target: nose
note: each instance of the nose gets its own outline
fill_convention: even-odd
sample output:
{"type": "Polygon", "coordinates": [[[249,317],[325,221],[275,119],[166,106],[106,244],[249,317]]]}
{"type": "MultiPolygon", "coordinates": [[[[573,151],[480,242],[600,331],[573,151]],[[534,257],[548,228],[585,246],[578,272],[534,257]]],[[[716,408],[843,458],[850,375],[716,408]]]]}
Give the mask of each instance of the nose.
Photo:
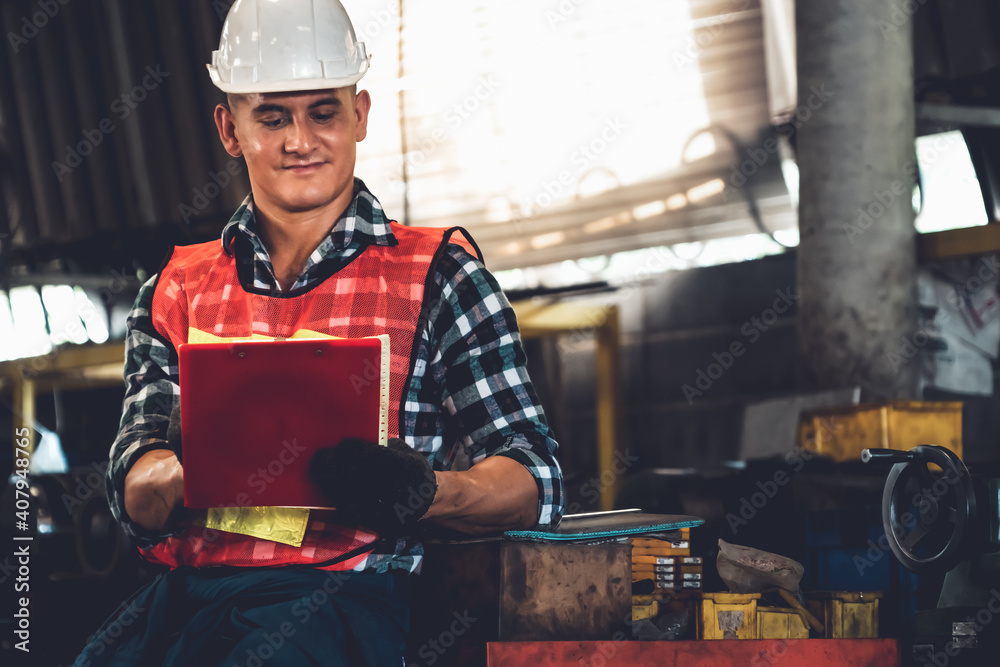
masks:
{"type": "Polygon", "coordinates": [[[287,125],[284,146],[286,152],[302,155],[307,155],[315,149],[317,143],[315,135],[307,121],[296,119],[287,125]]]}

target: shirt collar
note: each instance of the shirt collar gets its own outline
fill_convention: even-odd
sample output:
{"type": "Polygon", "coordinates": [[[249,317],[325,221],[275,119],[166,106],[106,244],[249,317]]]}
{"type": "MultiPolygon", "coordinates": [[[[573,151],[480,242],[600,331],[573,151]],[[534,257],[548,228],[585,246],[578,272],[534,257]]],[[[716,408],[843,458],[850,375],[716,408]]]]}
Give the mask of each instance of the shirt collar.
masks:
{"type": "MultiPolygon", "coordinates": [[[[398,244],[390,226],[390,220],[386,217],[379,201],[367,188],[362,179],[354,178],[353,199],[317,250],[324,256],[331,252],[342,251],[352,244],[394,246],[398,244]]],[[[229,253],[237,234],[241,234],[250,241],[257,252],[266,253],[258,233],[258,225],[254,212],[252,191],[245,199],[224,228],[222,234],[222,245],[229,253]]]]}

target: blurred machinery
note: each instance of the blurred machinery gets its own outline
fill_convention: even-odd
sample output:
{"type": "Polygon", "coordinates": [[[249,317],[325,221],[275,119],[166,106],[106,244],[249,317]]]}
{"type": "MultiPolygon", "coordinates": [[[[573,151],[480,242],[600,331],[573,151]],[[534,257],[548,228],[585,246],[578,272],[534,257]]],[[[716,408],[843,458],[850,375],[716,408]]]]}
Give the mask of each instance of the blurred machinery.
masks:
{"type": "Polygon", "coordinates": [[[1000,622],[1000,476],[995,464],[974,467],[972,472],[955,453],[943,447],[922,444],[909,451],[887,449],[866,449],[861,459],[868,464],[892,463],[883,493],[882,516],[886,546],[907,569],[924,576],[946,573],[937,608],[918,612],[915,617],[912,652],[904,650],[904,656],[917,665],[933,664],[954,666],[995,664],[1000,635],[993,623],[1000,622]]]}

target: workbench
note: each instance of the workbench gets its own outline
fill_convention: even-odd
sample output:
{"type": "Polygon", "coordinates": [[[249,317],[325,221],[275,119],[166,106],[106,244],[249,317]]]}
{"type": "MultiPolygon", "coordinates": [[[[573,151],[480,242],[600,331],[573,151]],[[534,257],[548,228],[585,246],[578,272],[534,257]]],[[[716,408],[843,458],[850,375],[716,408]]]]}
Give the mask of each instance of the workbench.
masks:
{"type": "Polygon", "coordinates": [[[689,667],[768,667],[775,665],[822,667],[898,667],[901,663],[900,645],[897,639],[819,639],[780,640],[642,641],[618,640],[571,642],[567,641],[541,642],[491,642],[486,645],[486,667],[562,667],[626,665],[633,667],[662,667],[666,665],[689,667]]]}

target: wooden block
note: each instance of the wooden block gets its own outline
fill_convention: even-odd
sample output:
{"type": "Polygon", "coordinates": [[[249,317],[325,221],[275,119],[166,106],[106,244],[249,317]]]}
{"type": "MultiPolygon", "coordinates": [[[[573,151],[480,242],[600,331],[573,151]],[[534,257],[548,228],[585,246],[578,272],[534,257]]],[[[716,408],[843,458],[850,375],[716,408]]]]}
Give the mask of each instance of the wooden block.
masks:
{"type": "Polygon", "coordinates": [[[628,619],[631,608],[631,565],[628,543],[575,544],[543,543],[491,540],[456,544],[426,542],[422,576],[415,578],[410,635],[416,646],[435,638],[454,621],[455,614],[467,614],[478,620],[434,666],[469,665],[464,650],[480,650],[486,641],[568,640],[605,639],[619,633],[628,634],[628,619]]]}

